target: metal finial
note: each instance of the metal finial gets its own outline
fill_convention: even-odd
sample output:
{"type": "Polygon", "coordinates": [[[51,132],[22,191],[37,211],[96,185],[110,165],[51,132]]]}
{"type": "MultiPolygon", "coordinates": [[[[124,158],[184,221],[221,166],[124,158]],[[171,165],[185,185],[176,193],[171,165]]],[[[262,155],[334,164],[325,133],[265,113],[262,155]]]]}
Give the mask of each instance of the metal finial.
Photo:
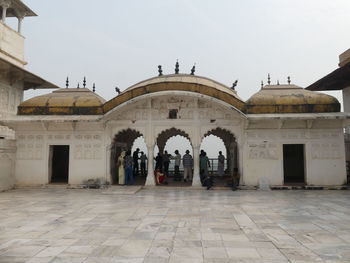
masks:
{"type": "Polygon", "coordinates": [[[291,79],[289,75],[287,79],[288,79],[288,83],[290,86],[291,82],[291,79]]]}
{"type": "Polygon", "coordinates": [[[96,90],[95,83],[93,83],[93,87],[92,91],[95,92],[96,90]]]}
{"type": "Polygon", "coordinates": [[[191,70],[191,75],[194,75],[195,71],[195,65],[196,65],[195,63],[191,70]]]}
{"type": "Polygon", "coordinates": [[[179,74],[179,66],[178,59],[175,66],[175,74],[179,74]]]}
{"type": "Polygon", "coordinates": [[[158,71],[159,75],[157,76],[162,76],[163,74],[162,66],[160,65],[158,65],[158,71]]]}
{"type": "Polygon", "coordinates": [[[279,80],[277,80],[277,85],[280,85],[279,80]]]}
{"type": "Polygon", "coordinates": [[[83,86],[85,89],[86,85],[86,77],[84,77],[83,82],[83,86]]]}
{"type": "Polygon", "coordinates": [[[69,78],[67,76],[66,81],[66,88],[69,88],[69,78]]]}
{"type": "Polygon", "coordinates": [[[263,80],[262,82],[261,80],[261,90],[263,88],[264,84],[263,80]]]}
{"type": "Polygon", "coordinates": [[[80,83],[78,82],[77,87],[79,90],[80,86],[80,83]]]}
{"type": "Polygon", "coordinates": [[[118,94],[118,96],[121,92],[119,88],[117,87],[115,87],[115,90],[118,94]]]}
{"type": "Polygon", "coordinates": [[[270,73],[269,75],[268,73],[268,81],[267,82],[269,86],[271,83],[270,73]]]}
{"type": "Polygon", "coordinates": [[[238,79],[236,80],[235,81],[232,85],[231,89],[234,90],[235,90],[235,86],[236,87],[238,83],[238,79]]]}

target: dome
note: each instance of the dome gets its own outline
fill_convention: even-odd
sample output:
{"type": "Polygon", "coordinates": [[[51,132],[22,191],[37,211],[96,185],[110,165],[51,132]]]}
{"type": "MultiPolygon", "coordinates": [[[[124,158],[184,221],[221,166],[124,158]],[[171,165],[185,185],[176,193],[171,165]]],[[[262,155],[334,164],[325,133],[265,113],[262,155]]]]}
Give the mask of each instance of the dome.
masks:
{"type": "Polygon", "coordinates": [[[251,97],[246,103],[246,113],[251,114],[278,113],[313,113],[336,112],[340,112],[340,104],[337,99],[329,95],[324,94],[307,90],[304,89],[295,85],[266,85],[258,92],[251,97]]]}
{"type": "Polygon", "coordinates": [[[168,75],[160,76],[148,79],[138,83],[130,87],[124,91],[118,96],[107,102],[104,106],[104,112],[107,112],[127,101],[146,94],[165,91],[181,91],[197,93],[218,99],[227,103],[239,110],[244,112],[245,105],[244,101],[239,97],[235,91],[225,85],[205,77],[186,74],[172,74],[168,75]]]}
{"type": "Polygon", "coordinates": [[[105,102],[105,100],[97,94],[86,88],[65,88],[56,90],[51,93],[29,99],[21,103],[18,108],[18,114],[21,115],[96,115],[103,114],[102,106],[105,102]]]}

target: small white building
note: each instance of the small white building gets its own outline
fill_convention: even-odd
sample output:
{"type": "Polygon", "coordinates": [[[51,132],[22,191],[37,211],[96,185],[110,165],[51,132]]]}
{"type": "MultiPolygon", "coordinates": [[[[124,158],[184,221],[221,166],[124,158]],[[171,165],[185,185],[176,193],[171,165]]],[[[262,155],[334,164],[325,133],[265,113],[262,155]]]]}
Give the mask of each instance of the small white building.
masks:
{"type": "MultiPolygon", "coordinates": [[[[1,49],[0,66],[6,68],[6,74],[0,74],[0,139],[0,190],[18,185],[23,186],[45,185],[54,182],[64,182],[71,185],[80,185],[90,179],[101,179],[112,184],[118,183],[116,160],[123,149],[130,149],[136,138],[143,136],[147,149],[147,156],[153,157],[156,144],[162,152],[168,139],[176,135],[182,135],[190,141],[194,159],[194,173],[193,186],[200,186],[199,169],[199,157],[201,144],[204,138],[212,134],[221,138],[224,142],[227,153],[228,176],[238,172],[241,176],[240,185],[257,186],[261,179],[275,186],[294,184],[326,186],[344,185],[347,181],[346,174],[344,138],[343,128],[347,125],[347,115],[340,112],[340,103],[333,97],[325,94],[307,90],[291,84],[283,85],[266,85],[246,102],[241,99],[233,89],[213,80],[199,76],[183,74],[162,75],[142,81],[130,87],[114,98],[106,101],[88,88],[63,88],[42,96],[38,96],[22,102],[23,90],[31,88],[55,88],[52,84],[24,70],[19,61],[23,61],[23,56],[17,56],[15,51],[1,49]]],[[[155,185],[153,173],[154,167],[153,158],[148,158],[148,173],[145,185],[155,185]]],[[[20,0],[1,1],[10,4],[10,9],[19,6],[26,8],[20,0]]],[[[17,44],[19,32],[8,31],[17,36],[10,40],[17,44]]],[[[4,19],[0,24],[1,30],[9,30],[4,19]]],[[[1,43],[5,35],[0,35],[1,43]]]]}

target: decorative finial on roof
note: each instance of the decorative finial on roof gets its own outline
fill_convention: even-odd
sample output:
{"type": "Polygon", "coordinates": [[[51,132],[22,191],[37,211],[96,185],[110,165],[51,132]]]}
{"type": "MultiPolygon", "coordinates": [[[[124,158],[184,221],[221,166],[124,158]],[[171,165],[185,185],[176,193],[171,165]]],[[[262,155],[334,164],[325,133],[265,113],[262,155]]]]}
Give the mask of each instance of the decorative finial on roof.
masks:
{"type": "Polygon", "coordinates": [[[66,82],[66,88],[69,88],[69,79],[67,75],[66,82]]]}
{"type": "Polygon", "coordinates": [[[235,86],[236,87],[238,83],[238,79],[236,80],[235,80],[231,87],[232,90],[235,90],[235,86]]]}
{"type": "Polygon", "coordinates": [[[79,90],[80,86],[80,83],[78,82],[77,87],[79,90]]]}
{"type": "Polygon", "coordinates": [[[157,76],[162,76],[163,74],[162,66],[160,65],[158,65],[158,71],[159,75],[157,76]]]}
{"type": "Polygon", "coordinates": [[[179,66],[178,59],[175,66],[175,74],[179,74],[179,66]]]}
{"type": "Polygon", "coordinates": [[[93,83],[93,87],[92,91],[95,92],[96,90],[95,83],[93,83]]]}
{"type": "Polygon", "coordinates": [[[84,77],[83,82],[83,86],[85,89],[86,85],[86,77],[84,77]]]}
{"type": "Polygon", "coordinates": [[[263,80],[262,82],[261,80],[261,90],[263,88],[264,84],[263,80]]]}
{"type": "Polygon", "coordinates": [[[279,80],[277,80],[277,85],[280,85],[279,80]]]}
{"type": "Polygon", "coordinates": [[[289,75],[287,79],[288,81],[289,86],[291,83],[291,79],[289,75]]]}
{"type": "Polygon", "coordinates": [[[195,71],[195,69],[196,63],[195,63],[191,70],[191,75],[194,75],[195,71]]]}
{"type": "Polygon", "coordinates": [[[118,94],[118,96],[121,92],[119,88],[117,87],[115,87],[115,90],[118,94]]]}
{"type": "Polygon", "coordinates": [[[268,73],[268,81],[267,82],[269,86],[271,83],[270,73],[269,75],[268,73]]]}

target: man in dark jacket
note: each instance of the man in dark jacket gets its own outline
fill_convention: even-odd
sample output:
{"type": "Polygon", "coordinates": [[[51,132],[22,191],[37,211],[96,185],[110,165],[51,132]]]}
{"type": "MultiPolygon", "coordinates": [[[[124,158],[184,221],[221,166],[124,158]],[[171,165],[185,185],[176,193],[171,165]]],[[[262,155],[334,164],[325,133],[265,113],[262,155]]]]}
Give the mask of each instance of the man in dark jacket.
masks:
{"type": "Polygon", "coordinates": [[[140,149],[138,147],[133,153],[132,160],[133,158],[133,173],[134,177],[138,176],[139,170],[138,160],[139,158],[139,153],[140,149]]]}

